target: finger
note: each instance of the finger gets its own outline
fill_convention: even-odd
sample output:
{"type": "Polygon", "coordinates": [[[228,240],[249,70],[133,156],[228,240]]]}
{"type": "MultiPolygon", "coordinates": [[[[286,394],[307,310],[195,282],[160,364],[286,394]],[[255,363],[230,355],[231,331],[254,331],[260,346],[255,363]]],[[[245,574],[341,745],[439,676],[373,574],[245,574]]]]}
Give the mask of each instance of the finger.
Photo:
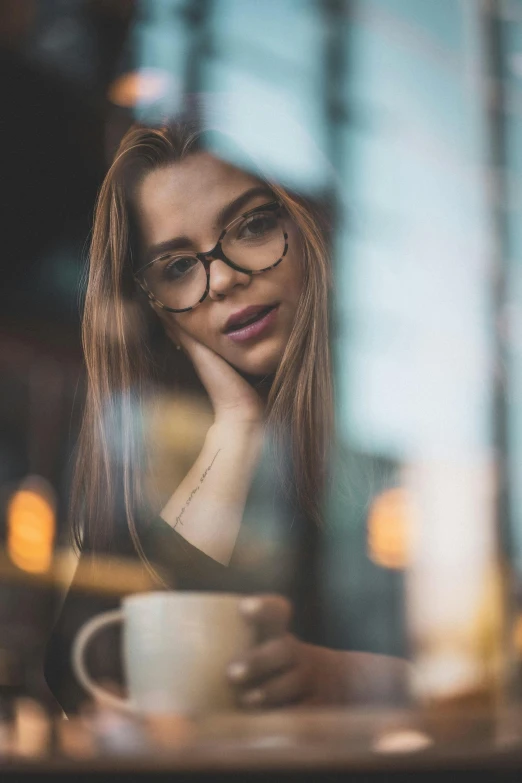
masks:
{"type": "Polygon", "coordinates": [[[262,420],[263,405],[258,394],[248,382],[242,378],[235,368],[220,355],[212,349],[190,335],[177,322],[169,328],[169,335],[174,342],[182,347],[192,362],[195,370],[208,393],[216,414],[222,417],[231,414],[235,422],[241,420],[258,423],[262,420]]]}
{"type": "Polygon", "coordinates": [[[273,707],[297,703],[305,700],[308,694],[307,679],[303,668],[292,668],[291,670],[271,679],[261,686],[246,691],[238,697],[241,705],[248,707],[273,707]]]}
{"type": "Polygon", "coordinates": [[[284,635],[289,625],[292,611],[290,602],[282,596],[274,595],[261,595],[249,597],[243,600],[240,605],[240,609],[244,617],[248,623],[256,627],[259,639],[263,640],[284,635]]]}
{"type": "Polygon", "coordinates": [[[243,688],[251,686],[287,669],[291,668],[297,661],[297,643],[293,635],[287,634],[285,636],[274,639],[257,646],[247,653],[240,659],[231,663],[228,669],[228,675],[233,684],[243,688]]]}

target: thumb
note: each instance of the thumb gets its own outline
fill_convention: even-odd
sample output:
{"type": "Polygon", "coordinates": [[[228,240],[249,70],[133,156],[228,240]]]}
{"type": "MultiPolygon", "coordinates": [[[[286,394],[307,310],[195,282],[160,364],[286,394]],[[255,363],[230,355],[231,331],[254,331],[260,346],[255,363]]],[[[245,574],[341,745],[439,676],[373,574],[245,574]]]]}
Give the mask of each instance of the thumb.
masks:
{"type": "Polygon", "coordinates": [[[260,641],[281,636],[287,632],[292,613],[291,603],[283,597],[278,595],[262,595],[244,598],[240,605],[240,611],[247,622],[257,628],[260,641]]]}

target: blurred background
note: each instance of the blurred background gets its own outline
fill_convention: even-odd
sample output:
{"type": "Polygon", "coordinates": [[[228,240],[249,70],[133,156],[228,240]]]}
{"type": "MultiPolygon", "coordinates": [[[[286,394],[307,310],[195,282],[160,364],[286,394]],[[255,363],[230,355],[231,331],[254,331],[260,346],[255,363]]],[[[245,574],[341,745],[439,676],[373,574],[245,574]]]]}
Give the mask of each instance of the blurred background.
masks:
{"type": "MultiPolygon", "coordinates": [[[[457,553],[450,567],[484,586],[499,541],[502,563],[509,563],[510,639],[522,648],[522,628],[517,625],[517,600],[522,587],[522,247],[522,0],[72,0],[0,0],[1,169],[0,346],[0,537],[7,564],[30,576],[48,572],[54,550],[69,551],[66,521],[72,458],[85,389],[79,332],[81,295],[95,196],[121,136],[134,120],[155,121],[177,109],[185,93],[203,93],[210,118],[216,118],[285,185],[329,200],[336,208],[336,310],[333,316],[339,431],[355,453],[395,465],[404,492],[415,501],[418,536],[413,536],[404,496],[390,490],[375,501],[357,532],[357,545],[373,565],[372,586],[381,580],[392,602],[406,600],[406,616],[420,627],[421,646],[441,617],[438,605],[427,611],[424,598],[434,591],[433,573],[449,549],[457,553]]],[[[9,580],[0,591],[0,685],[45,697],[37,661],[56,610],[56,595],[42,586],[9,580]]],[[[382,618],[386,605],[372,612],[350,609],[356,621],[374,624],[373,637],[389,633],[382,618]]],[[[442,604],[453,603],[452,580],[436,587],[442,604]]],[[[346,600],[343,583],[335,583],[339,564],[328,587],[340,602],[346,600]]],[[[427,663],[428,680],[436,691],[441,678],[427,663]]],[[[462,611],[483,598],[470,591],[462,611]]],[[[340,548],[328,555],[333,563],[344,556],[340,548]]]]}

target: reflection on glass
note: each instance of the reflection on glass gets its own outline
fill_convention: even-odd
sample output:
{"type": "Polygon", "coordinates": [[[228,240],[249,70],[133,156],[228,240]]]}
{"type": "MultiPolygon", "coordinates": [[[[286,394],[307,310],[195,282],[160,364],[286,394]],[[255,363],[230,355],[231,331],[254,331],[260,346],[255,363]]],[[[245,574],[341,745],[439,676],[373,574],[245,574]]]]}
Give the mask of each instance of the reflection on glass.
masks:
{"type": "MultiPolygon", "coordinates": [[[[84,759],[107,753],[142,754],[228,746],[303,754],[335,742],[350,759],[363,746],[369,757],[437,751],[448,737],[466,736],[470,724],[455,716],[442,728],[442,707],[463,707],[471,723],[483,709],[491,720],[506,674],[505,573],[520,593],[519,280],[520,4],[405,0],[318,3],[293,0],[190,2],[183,0],[51,0],[43,4],[27,1],[0,8],[0,54],[4,68],[5,223],[0,345],[0,486],[5,522],[0,569],[0,753],[41,757],[56,739],[62,754],[84,759]],[[98,190],[88,281],[78,309],[75,291],[98,190]],[[62,708],[72,720],[49,733],[48,712],[62,717],[62,708]],[[51,694],[42,679],[43,644],[51,634],[45,666],[51,694]],[[238,627],[251,631],[252,648],[239,642],[238,627]],[[125,701],[125,714],[109,710],[139,693],[140,705],[125,701]],[[207,675],[227,697],[213,700],[207,675]],[[218,702],[231,708],[227,716],[209,714],[218,702]],[[264,643],[266,672],[254,669],[264,643]],[[78,310],[84,314],[83,351],[79,339],[78,310]],[[215,593],[233,596],[226,611],[215,593]],[[71,550],[71,526],[79,553],[71,550]]],[[[519,623],[512,641],[520,651],[519,623]]]]}

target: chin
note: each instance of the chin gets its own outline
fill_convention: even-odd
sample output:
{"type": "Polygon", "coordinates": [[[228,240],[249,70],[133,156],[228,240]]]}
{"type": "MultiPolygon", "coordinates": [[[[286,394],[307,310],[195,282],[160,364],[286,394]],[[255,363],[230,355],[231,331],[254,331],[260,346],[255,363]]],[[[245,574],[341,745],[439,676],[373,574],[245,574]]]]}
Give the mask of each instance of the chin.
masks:
{"type": "Polygon", "coordinates": [[[273,374],[276,372],[282,357],[282,351],[272,351],[267,352],[262,356],[242,357],[238,362],[235,357],[229,360],[239,371],[247,375],[261,377],[273,374]]]}
{"type": "Polygon", "coordinates": [[[233,364],[240,373],[248,376],[261,378],[275,373],[280,362],[273,361],[260,364],[254,363],[243,362],[240,364],[233,364]]]}

